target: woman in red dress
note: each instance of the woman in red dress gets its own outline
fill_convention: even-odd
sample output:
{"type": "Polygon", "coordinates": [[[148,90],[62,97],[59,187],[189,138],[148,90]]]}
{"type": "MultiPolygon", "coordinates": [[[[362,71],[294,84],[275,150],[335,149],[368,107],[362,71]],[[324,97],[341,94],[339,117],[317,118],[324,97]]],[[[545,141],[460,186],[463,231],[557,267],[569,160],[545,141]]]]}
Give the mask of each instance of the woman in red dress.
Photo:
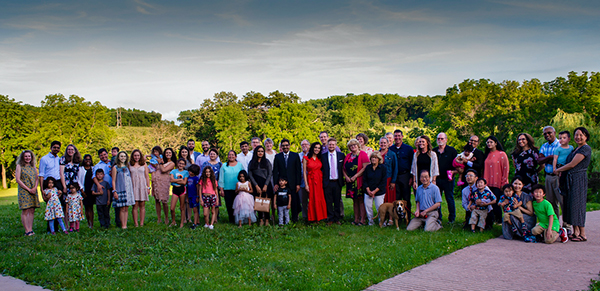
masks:
{"type": "Polygon", "coordinates": [[[308,211],[308,222],[318,222],[327,218],[327,207],[323,191],[322,180],[323,182],[323,177],[321,169],[322,165],[319,155],[321,151],[321,147],[320,143],[316,142],[311,145],[307,155],[303,159],[303,173],[306,187],[305,189],[309,196],[308,211]]]}

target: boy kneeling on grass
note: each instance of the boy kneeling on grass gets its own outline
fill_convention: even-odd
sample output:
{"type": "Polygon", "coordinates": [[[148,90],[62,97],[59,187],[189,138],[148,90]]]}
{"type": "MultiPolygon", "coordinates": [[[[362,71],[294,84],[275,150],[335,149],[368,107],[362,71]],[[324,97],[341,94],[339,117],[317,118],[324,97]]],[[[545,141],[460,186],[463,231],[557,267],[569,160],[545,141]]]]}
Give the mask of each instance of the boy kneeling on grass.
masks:
{"type": "Polygon", "coordinates": [[[537,224],[531,231],[534,236],[543,235],[543,241],[548,244],[552,244],[560,237],[562,243],[566,243],[568,240],[567,231],[563,228],[559,228],[559,222],[557,217],[550,202],[544,199],[545,195],[545,187],[539,184],[535,184],[532,188],[534,200],[533,203],[534,212],[538,220],[537,224]]]}

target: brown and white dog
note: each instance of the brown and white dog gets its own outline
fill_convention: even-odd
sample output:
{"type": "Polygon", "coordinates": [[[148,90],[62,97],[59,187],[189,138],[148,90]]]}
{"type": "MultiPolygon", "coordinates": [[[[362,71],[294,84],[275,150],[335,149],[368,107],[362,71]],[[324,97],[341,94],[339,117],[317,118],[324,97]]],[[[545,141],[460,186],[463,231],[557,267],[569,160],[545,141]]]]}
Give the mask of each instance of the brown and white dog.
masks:
{"type": "Polygon", "coordinates": [[[379,222],[379,226],[383,228],[383,223],[389,220],[393,219],[395,223],[397,229],[399,230],[398,222],[399,218],[405,220],[407,226],[410,219],[410,210],[406,206],[407,204],[405,200],[397,200],[392,203],[384,203],[380,206],[378,210],[379,222]],[[386,214],[389,217],[386,221],[386,214]]]}

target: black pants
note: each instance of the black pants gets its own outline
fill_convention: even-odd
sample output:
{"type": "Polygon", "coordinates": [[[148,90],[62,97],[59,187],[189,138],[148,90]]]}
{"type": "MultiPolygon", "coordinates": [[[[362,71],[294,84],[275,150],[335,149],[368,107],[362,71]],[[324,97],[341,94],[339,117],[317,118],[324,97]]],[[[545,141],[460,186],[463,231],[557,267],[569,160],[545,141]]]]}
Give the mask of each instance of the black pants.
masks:
{"type": "Polygon", "coordinates": [[[302,209],[300,198],[295,186],[291,187],[290,186],[289,192],[291,195],[291,215],[290,220],[295,223],[298,222],[299,217],[299,213],[303,210],[302,209]]]}
{"type": "Polygon", "coordinates": [[[233,204],[236,196],[235,190],[224,190],[226,209],[227,209],[228,217],[230,223],[235,223],[234,214],[233,204]]]}
{"type": "MultiPolygon", "coordinates": [[[[452,180],[441,179],[437,179],[437,185],[445,198],[448,205],[449,216],[447,221],[454,222],[456,218],[456,214],[454,196],[454,181],[452,180]]],[[[438,210],[439,214],[439,218],[442,219],[442,207],[439,207],[438,210]]]]}
{"type": "Polygon", "coordinates": [[[411,185],[409,184],[411,176],[410,172],[405,172],[407,173],[399,174],[396,181],[396,200],[404,200],[408,203],[407,204],[406,206],[414,212],[415,210],[411,208],[411,185]]]}
{"type": "Polygon", "coordinates": [[[96,205],[97,213],[99,222],[100,222],[101,227],[108,228],[109,228],[110,224],[110,207],[106,205],[96,205]]]}
{"type": "Polygon", "coordinates": [[[327,206],[327,213],[329,222],[336,222],[340,221],[341,217],[341,211],[340,207],[341,201],[341,188],[337,181],[330,181],[324,185],[324,195],[326,200],[327,206]]]}
{"type": "MultiPolygon", "coordinates": [[[[502,223],[502,211],[500,206],[496,203],[492,205],[494,217],[494,221],[498,223],[502,223]]],[[[498,201],[502,195],[503,194],[501,189],[496,187],[489,187],[492,192],[496,197],[498,201]]],[[[486,224],[487,226],[487,221],[486,224]]]]}
{"type": "Polygon", "coordinates": [[[301,188],[299,194],[301,200],[302,208],[303,221],[306,222],[308,222],[308,205],[309,195],[305,190],[305,188],[301,188]]]}

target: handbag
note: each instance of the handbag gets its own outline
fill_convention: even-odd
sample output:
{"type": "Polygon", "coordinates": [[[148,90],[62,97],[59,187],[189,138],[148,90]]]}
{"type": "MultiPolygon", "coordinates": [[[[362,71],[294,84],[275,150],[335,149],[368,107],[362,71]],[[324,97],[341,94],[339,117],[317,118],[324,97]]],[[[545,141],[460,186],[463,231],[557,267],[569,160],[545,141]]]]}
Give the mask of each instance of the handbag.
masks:
{"type": "Polygon", "coordinates": [[[256,196],[258,197],[255,197],[254,208],[255,211],[264,212],[269,212],[270,210],[270,206],[271,200],[268,198],[264,198],[260,196],[256,196]]]}

